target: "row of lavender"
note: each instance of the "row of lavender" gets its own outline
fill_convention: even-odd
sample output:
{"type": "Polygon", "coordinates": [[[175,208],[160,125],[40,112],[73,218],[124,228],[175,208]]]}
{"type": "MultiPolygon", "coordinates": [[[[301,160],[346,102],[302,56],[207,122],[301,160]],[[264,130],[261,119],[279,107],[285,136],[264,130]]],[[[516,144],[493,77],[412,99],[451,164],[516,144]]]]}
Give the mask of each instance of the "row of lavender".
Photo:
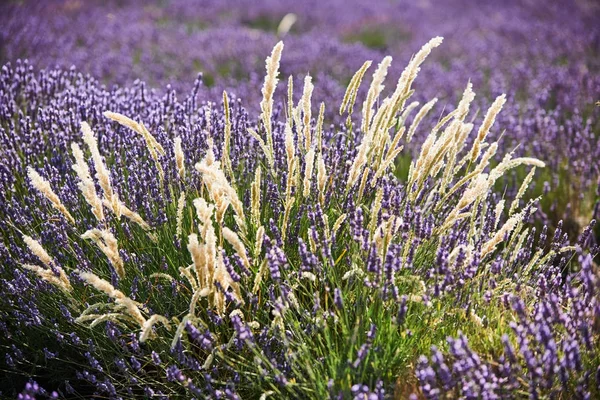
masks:
{"type": "MultiPolygon", "coordinates": [[[[600,35],[596,21],[600,12],[594,1],[576,1],[551,5],[534,2],[478,2],[477,6],[461,0],[454,0],[438,4],[423,2],[302,2],[284,1],[236,2],[235,6],[216,1],[152,3],[111,1],[93,5],[76,1],[57,1],[6,5],[2,11],[3,60],[14,61],[18,58],[28,58],[37,67],[60,65],[67,68],[73,65],[108,84],[130,84],[136,79],[142,79],[154,87],[169,85],[181,93],[186,92],[200,70],[204,73],[205,88],[198,95],[205,100],[216,100],[224,89],[247,100],[248,107],[255,107],[261,95],[262,57],[273,45],[278,25],[286,14],[295,13],[296,20],[287,33],[288,58],[282,62],[282,74],[296,76],[298,86],[302,74],[312,70],[319,84],[314,93],[315,100],[330,103],[342,97],[347,82],[364,59],[380,59],[384,51],[406,61],[419,44],[436,35],[445,35],[447,44],[422,71],[425,86],[415,99],[422,102],[436,96],[440,99],[429,119],[433,121],[455,104],[460,92],[456,83],[466,78],[471,80],[479,95],[476,103],[481,111],[498,94],[507,92],[510,102],[501,117],[503,129],[491,133],[502,138],[501,145],[504,151],[535,155],[549,164],[549,171],[537,183],[536,195],[551,191],[540,219],[554,227],[562,218],[572,239],[581,232],[587,221],[593,217],[599,173],[598,110],[594,105],[600,89],[600,35]]],[[[424,139],[421,135],[409,149],[415,155],[424,139]]],[[[401,69],[392,67],[388,75],[397,78],[401,69]]],[[[335,113],[327,113],[328,120],[335,121],[335,113]]]]}

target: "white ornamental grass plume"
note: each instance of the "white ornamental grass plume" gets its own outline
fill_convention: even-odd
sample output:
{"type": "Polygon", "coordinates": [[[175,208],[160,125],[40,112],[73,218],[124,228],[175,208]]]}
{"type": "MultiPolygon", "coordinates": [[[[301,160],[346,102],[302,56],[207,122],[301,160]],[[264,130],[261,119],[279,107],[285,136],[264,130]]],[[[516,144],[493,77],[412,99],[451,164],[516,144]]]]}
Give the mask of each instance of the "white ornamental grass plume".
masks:
{"type": "Polygon", "coordinates": [[[223,103],[225,123],[224,130],[224,136],[222,154],[222,161],[224,170],[228,174],[230,179],[234,182],[234,176],[230,156],[231,127],[231,121],[229,104],[229,100],[226,92],[223,90],[223,103]]]}
{"type": "Polygon", "coordinates": [[[349,115],[348,116],[348,120],[350,121],[358,90],[366,72],[372,64],[372,61],[366,61],[361,67],[353,76],[347,88],[340,107],[339,114],[341,115],[347,110],[349,115]]]}
{"type": "Polygon", "coordinates": [[[106,256],[115,269],[120,278],[124,278],[125,276],[124,262],[119,253],[118,243],[117,240],[110,230],[106,229],[101,230],[97,228],[86,231],[81,237],[84,239],[92,240],[106,256]]]}
{"type": "Polygon", "coordinates": [[[373,75],[373,79],[368,91],[367,96],[363,104],[362,115],[363,117],[361,127],[362,131],[366,132],[370,127],[373,110],[373,106],[384,88],[383,83],[387,74],[390,65],[392,61],[392,56],[386,56],[378,66],[373,75]]]}
{"type": "Polygon", "coordinates": [[[464,121],[469,112],[470,105],[476,96],[472,89],[472,83],[468,82],[467,86],[464,91],[461,99],[454,113],[455,118],[462,122],[464,121]]]}
{"type": "Polygon", "coordinates": [[[261,252],[262,246],[264,240],[265,232],[264,226],[260,225],[256,232],[255,244],[254,251],[254,257],[257,258],[261,252]]]}
{"type": "Polygon", "coordinates": [[[325,201],[326,189],[328,177],[327,172],[326,166],[321,152],[319,152],[317,159],[317,185],[319,193],[319,202],[323,205],[325,201]]]}
{"type": "Polygon", "coordinates": [[[247,269],[250,269],[250,262],[248,258],[247,252],[245,247],[238,235],[227,227],[223,227],[223,236],[226,241],[230,243],[233,248],[242,261],[244,265],[247,269]]]}
{"type": "Polygon", "coordinates": [[[239,198],[237,192],[229,183],[220,167],[220,163],[214,160],[214,153],[212,147],[212,143],[210,143],[208,152],[204,159],[195,165],[196,170],[202,174],[202,179],[207,189],[212,200],[215,204],[217,209],[217,219],[220,224],[222,223],[225,211],[230,204],[237,216],[236,221],[244,233],[247,225],[242,203],[239,198]]]}
{"type": "Polygon", "coordinates": [[[113,112],[107,111],[102,114],[108,118],[113,120],[124,126],[129,128],[140,134],[144,138],[147,147],[154,161],[158,171],[161,182],[164,180],[164,171],[159,160],[159,155],[163,156],[166,154],[164,149],[156,139],[152,136],[143,123],[139,123],[121,114],[113,112]]]}
{"type": "Polygon", "coordinates": [[[522,198],[529,186],[532,180],[536,170],[535,165],[523,181],[516,196],[511,204],[509,211],[509,215],[512,215],[516,210],[518,208],[520,199],[522,198]]]}
{"type": "Polygon", "coordinates": [[[104,220],[104,214],[102,200],[98,197],[93,179],[90,174],[88,165],[85,160],[83,152],[77,143],[72,143],[71,146],[72,152],[76,162],[72,167],[79,179],[78,186],[87,203],[89,204],[96,219],[101,222],[104,220]]]}
{"type": "Polygon", "coordinates": [[[285,36],[290,30],[297,20],[297,18],[296,14],[292,13],[287,13],[281,20],[277,28],[277,36],[281,38],[285,36]]]}
{"type": "Polygon", "coordinates": [[[147,320],[142,314],[139,308],[139,304],[114,287],[107,281],[90,272],[84,272],[76,270],[76,272],[84,282],[92,286],[99,291],[104,293],[111,298],[115,300],[115,303],[121,307],[125,313],[125,315],[134,321],[143,329],[144,326],[147,320]]]}
{"type": "Polygon", "coordinates": [[[269,152],[269,159],[274,161],[274,154],[272,132],[271,121],[273,106],[273,95],[278,82],[279,69],[281,56],[284,45],[280,40],[275,46],[271,54],[266,60],[266,74],[262,90],[263,99],[260,104],[261,114],[261,118],[266,134],[266,147],[269,152]]]}
{"type": "Polygon", "coordinates": [[[23,235],[23,239],[25,243],[29,249],[42,263],[48,267],[50,267],[55,262],[52,258],[45,250],[38,241],[27,235],[23,235]]]}
{"type": "Polygon", "coordinates": [[[322,137],[324,120],[325,106],[324,102],[321,102],[319,110],[319,114],[317,118],[316,135],[316,141],[315,145],[317,150],[321,153],[323,148],[322,141],[322,137]]]}
{"type": "Polygon", "coordinates": [[[484,143],[486,137],[494,123],[497,115],[498,115],[506,101],[506,97],[504,93],[503,95],[498,96],[492,105],[488,110],[485,117],[483,122],[479,130],[472,147],[470,155],[470,162],[473,162],[479,157],[481,149],[481,144],[484,143]]]}
{"type": "Polygon", "coordinates": [[[197,234],[190,234],[188,237],[188,250],[191,254],[197,281],[200,290],[206,295],[210,294],[209,283],[208,283],[212,278],[212,271],[209,271],[207,266],[205,253],[204,250],[204,246],[199,243],[197,234]]]}
{"type": "Polygon", "coordinates": [[[52,270],[43,268],[39,266],[30,264],[23,264],[22,267],[26,269],[36,273],[41,279],[51,284],[68,293],[72,291],[72,287],[66,275],[60,270],[62,273],[57,277],[52,270]]]}
{"type": "Polygon", "coordinates": [[[303,194],[304,198],[308,198],[310,196],[310,192],[312,181],[313,171],[314,167],[315,151],[313,147],[305,154],[305,171],[303,183],[303,194]]]}
{"type": "Polygon", "coordinates": [[[182,181],[185,177],[185,170],[184,155],[181,144],[181,137],[176,137],[174,140],[174,155],[179,177],[182,181]]]}
{"type": "Polygon", "coordinates": [[[420,103],[418,101],[414,101],[404,108],[404,110],[401,115],[397,118],[396,124],[398,128],[398,129],[403,126],[406,122],[411,113],[418,107],[420,103]]]}
{"type": "Polygon", "coordinates": [[[495,250],[496,246],[503,241],[506,235],[510,234],[520,221],[521,222],[524,216],[523,212],[511,216],[498,231],[485,243],[483,245],[481,249],[481,258],[485,257],[488,254],[495,250]]]}
{"type": "Polygon", "coordinates": [[[121,203],[117,195],[114,191],[111,182],[110,174],[100,154],[96,139],[90,127],[86,122],[81,122],[81,129],[83,133],[83,139],[90,150],[94,164],[98,181],[103,192],[104,197],[107,203],[107,207],[112,211],[117,219],[120,219],[121,215],[121,203]]]}
{"type": "Polygon", "coordinates": [[[157,323],[161,323],[169,329],[170,324],[168,319],[161,315],[155,314],[150,317],[150,318],[146,320],[142,326],[142,329],[139,336],[139,340],[141,343],[145,342],[149,338],[150,338],[152,334],[152,330],[153,326],[157,323]]]}
{"type": "Polygon", "coordinates": [[[399,79],[395,90],[391,97],[393,110],[396,112],[404,108],[404,103],[411,90],[412,84],[416,78],[421,65],[434,48],[438,47],[442,43],[443,39],[442,37],[435,37],[423,46],[411,60],[401,75],[399,79]]]}
{"type": "Polygon", "coordinates": [[[32,168],[27,166],[27,172],[29,180],[32,186],[46,198],[50,201],[54,208],[64,215],[71,224],[75,224],[75,220],[70,213],[66,208],[60,199],[52,189],[49,183],[44,178],[39,175],[39,173],[32,168]]]}
{"type": "Polygon", "coordinates": [[[23,239],[29,250],[48,268],[44,268],[34,265],[28,264],[24,264],[23,267],[37,273],[41,278],[58,287],[68,292],[72,290],[70,282],[64,270],[54,262],[53,258],[49,255],[39,242],[27,235],[23,235],[23,239]]]}
{"type": "Polygon", "coordinates": [[[227,292],[230,288],[234,291],[232,293],[238,303],[244,304],[239,284],[233,280],[226,268],[223,259],[223,254],[220,250],[218,253],[217,262],[214,275],[214,280],[220,284],[222,290],[215,290],[213,299],[215,307],[221,316],[225,314],[225,297],[224,292],[227,292]]]}
{"type": "Polygon", "coordinates": [[[306,75],[304,82],[304,88],[302,97],[300,101],[299,107],[302,106],[303,118],[303,129],[298,131],[301,132],[301,136],[299,136],[299,143],[304,139],[304,149],[308,152],[312,145],[311,130],[311,120],[312,116],[311,105],[311,99],[314,86],[312,83],[312,78],[310,75],[306,75]]]}
{"type": "Polygon", "coordinates": [[[255,178],[251,185],[251,217],[252,223],[257,226],[260,224],[261,208],[261,190],[262,170],[259,164],[255,171],[255,178]]]}
{"type": "Polygon", "coordinates": [[[202,239],[206,242],[211,241],[216,241],[215,237],[216,237],[212,219],[215,208],[213,204],[209,204],[202,198],[196,198],[193,202],[196,212],[197,217],[200,223],[199,227],[199,231],[202,239]]]}
{"type": "Polygon", "coordinates": [[[212,220],[214,208],[214,205],[209,205],[203,198],[198,198],[193,201],[200,223],[198,227],[202,243],[198,239],[197,234],[190,234],[188,237],[188,250],[192,256],[194,268],[199,288],[203,295],[207,295],[213,292],[214,272],[217,260],[217,239],[212,220]]]}
{"type": "Polygon", "coordinates": [[[178,238],[182,236],[183,232],[183,214],[186,201],[186,194],[183,190],[180,194],[177,204],[176,230],[176,234],[178,238]]]}
{"type": "Polygon", "coordinates": [[[502,199],[496,204],[494,212],[495,220],[493,227],[495,230],[497,227],[505,207],[505,201],[506,200],[502,199]]]}
{"type": "Polygon", "coordinates": [[[199,292],[199,288],[198,283],[191,270],[195,267],[194,266],[193,264],[187,267],[179,267],[180,274],[187,279],[191,286],[194,293],[199,292]]]}
{"type": "Polygon", "coordinates": [[[416,115],[409,129],[406,140],[409,142],[411,141],[413,136],[421,121],[433,107],[439,99],[435,98],[430,101],[424,105],[422,107],[416,115]]]}

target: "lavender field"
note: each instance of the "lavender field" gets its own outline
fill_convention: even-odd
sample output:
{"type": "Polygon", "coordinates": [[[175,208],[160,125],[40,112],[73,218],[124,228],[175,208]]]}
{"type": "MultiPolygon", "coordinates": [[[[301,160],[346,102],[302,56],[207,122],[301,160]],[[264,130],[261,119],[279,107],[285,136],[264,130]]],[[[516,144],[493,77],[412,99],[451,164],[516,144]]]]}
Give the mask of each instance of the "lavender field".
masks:
{"type": "Polygon", "coordinates": [[[594,0],[530,0],[226,1],[204,0],[11,0],[0,5],[0,398],[35,399],[522,399],[600,399],[600,199],[600,3],[594,0]]]}

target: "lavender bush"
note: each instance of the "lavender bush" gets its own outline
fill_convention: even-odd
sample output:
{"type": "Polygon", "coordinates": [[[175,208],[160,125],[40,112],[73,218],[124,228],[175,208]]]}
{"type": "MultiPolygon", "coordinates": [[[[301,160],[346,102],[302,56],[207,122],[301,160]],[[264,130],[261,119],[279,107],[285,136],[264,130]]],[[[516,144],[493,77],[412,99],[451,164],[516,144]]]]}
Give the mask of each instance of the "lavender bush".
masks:
{"type": "MultiPolygon", "coordinates": [[[[541,171],[546,180],[581,170],[581,180],[572,179],[569,188],[587,193],[574,203],[591,216],[596,161],[591,161],[598,141],[593,120],[583,122],[581,114],[529,105],[538,126],[546,127],[570,117],[573,122],[550,132],[579,131],[564,138],[580,145],[560,150],[559,161],[529,157],[527,153],[551,154],[559,148],[535,145],[520,154],[511,147],[520,136],[500,137],[503,130],[530,124],[501,117],[505,111],[518,116],[517,98],[493,91],[477,101],[473,89],[486,88],[479,79],[453,76],[469,66],[429,71],[425,59],[445,47],[438,36],[425,44],[402,70],[394,70],[392,59],[356,45],[339,44],[348,51],[350,73],[346,90],[327,90],[335,60],[323,60],[325,75],[291,75],[281,41],[267,58],[265,79],[251,77],[247,84],[261,95],[230,90],[221,82],[206,91],[200,76],[183,98],[172,88],[153,90],[143,82],[108,86],[74,68],[37,69],[22,60],[4,66],[0,74],[0,138],[3,148],[0,166],[1,298],[2,395],[23,398],[445,398],[592,398],[600,394],[598,333],[600,310],[594,223],[576,222],[586,228],[534,226],[556,202],[549,190],[526,197],[541,171]],[[439,99],[426,97],[437,83],[454,86],[447,98],[457,105],[439,108],[439,99]],[[580,150],[573,166],[557,168],[564,153],[580,150]],[[361,64],[352,48],[375,60],[361,64]]],[[[268,25],[267,10],[277,15],[279,7],[268,4],[252,18],[268,25]]],[[[328,32],[343,30],[341,21],[324,24],[328,32]]],[[[223,12],[219,5],[205,5],[206,15],[223,12]]],[[[172,12],[193,15],[184,3],[172,12]]],[[[129,13],[154,12],[138,4],[129,13]]],[[[292,51],[293,65],[307,59],[292,51]]],[[[272,36],[265,33],[263,46],[273,44],[272,36]]],[[[223,37],[237,37],[224,25],[223,37]]],[[[250,47],[245,54],[256,58],[258,50],[250,47]]],[[[304,33],[314,29],[301,24],[296,28],[304,33]]],[[[117,18],[123,29],[137,29],[117,18]]]]}

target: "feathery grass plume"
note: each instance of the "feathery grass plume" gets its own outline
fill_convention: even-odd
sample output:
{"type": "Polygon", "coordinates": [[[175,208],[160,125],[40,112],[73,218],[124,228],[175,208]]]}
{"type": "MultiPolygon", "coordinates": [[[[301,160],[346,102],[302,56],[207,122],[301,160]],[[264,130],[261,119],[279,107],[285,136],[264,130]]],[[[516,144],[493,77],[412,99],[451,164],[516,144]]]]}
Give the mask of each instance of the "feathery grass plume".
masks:
{"type": "MultiPolygon", "coordinates": [[[[437,208],[439,209],[445,201],[461,187],[475,177],[481,174],[487,166],[489,164],[489,160],[494,156],[496,152],[498,147],[498,143],[494,142],[488,148],[481,159],[479,163],[474,170],[470,172],[457,181],[450,190],[448,190],[437,208]]],[[[443,178],[443,184],[441,190],[443,194],[447,184],[452,176],[451,169],[452,171],[452,166],[448,164],[446,172],[448,172],[448,177],[443,178]]],[[[454,169],[453,173],[457,173],[457,169],[454,169]]]]}
{"type": "Polygon", "coordinates": [[[520,199],[522,198],[529,186],[532,180],[536,170],[536,167],[534,166],[523,181],[520,187],[516,196],[511,204],[509,211],[509,215],[512,215],[516,210],[518,208],[520,199]]]}
{"type": "Polygon", "coordinates": [[[371,238],[374,235],[377,225],[379,213],[381,209],[381,205],[383,197],[383,189],[381,186],[377,191],[373,202],[371,208],[370,219],[368,227],[369,233],[371,234],[371,238]]]}
{"type": "Polygon", "coordinates": [[[237,193],[229,183],[220,167],[220,163],[214,160],[214,154],[212,146],[212,142],[209,142],[209,148],[206,157],[195,165],[196,170],[201,173],[203,182],[207,188],[212,200],[216,205],[217,209],[217,219],[219,223],[222,223],[225,211],[230,203],[238,218],[238,222],[242,231],[245,236],[246,228],[246,220],[242,203],[239,198],[237,193]]]}
{"type": "Polygon", "coordinates": [[[358,147],[358,152],[354,159],[349,172],[348,176],[348,180],[346,186],[346,193],[356,184],[362,173],[362,169],[367,162],[367,154],[370,148],[371,144],[373,140],[373,131],[369,130],[364,137],[361,143],[358,147]]]}
{"type": "Polygon", "coordinates": [[[315,151],[313,147],[305,154],[305,171],[303,185],[303,195],[305,198],[309,198],[312,181],[313,169],[314,165],[315,151]]]}
{"type": "Polygon", "coordinates": [[[86,201],[91,206],[93,214],[99,222],[104,221],[104,214],[102,202],[97,194],[94,182],[91,177],[88,165],[85,160],[83,152],[77,143],[72,143],[71,146],[72,152],[76,162],[76,164],[72,165],[72,169],[75,171],[79,178],[78,186],[86,201]]]}
{"type": "Polygon", "coordinates": [[[148,319],[143,323],[141,331],[139,337],[139,342],[144,343],[151,335],[153,326],[157,323],[162,323],[168,330],[170,327],[170,323],[168,319],[162,315],[154,314],[148,319]]]}
{"type": "Polygon", "coordinates": [[[196,212],[197,217],[201,224],[199,227],[200,234],[203,240],[208,240],[210,229],[214,232],[214,228],[212,222],[212,217],[215,210],[215,206],[206,202],[203,198],[196,198],[193,202],[196,212]]]}
{"type": "Polygon", "coordinates": [[[258,258],[261,252],[264,238],[265,232],[264,226],[260,225],[256,232],[255,244],[254,251],[254,258],[258,258]]]}
{"type": "Polygon", "coordinates": [[[413,83],[420,69],[420,66],[431,52],[435,48],[439,46],[443,41],[443,37],[435,37],[423,46],[411,60],[401,75],[399,79],[395,90],[391,97],[392,101],[392,110],[402,110],[404,107],[404,103],[410,95],[412,83],[413,83]]]}
{"type": "Polygon", "coordinates": [[[287,231],[289,220],[291,210],[295,202],[295,197],[291,196],[287,199],[287,200],[285,204],[284,211],[284,215],[281,227],[281,231],[282,241],[285,243],[287,236],[287,231]]]}
{"type": "Polygon", "coordinates": [[[361,128],[364,133],[368,130],[371,123],[372,114],[373,110],[373,106],[380,94],[384,88],[383,83],[387,75],[388,70],[392,60],[392,56],[385,56],[373,74],[373,79],[368,91],[367,97],[363,103],[361,128]]]}
{"type": "Polygon", "coordinates": [[[83,133],[83,140],[87,145],[91,152],[98,181],[103,192],[104,197],[108,203],[108,207],[114,214],[117,219],[120,219],[121,215],[121,202],[120,202],[117,194],[113,190],[111,182],[110,174],[100,154],[95,136],[87,122],[81,122],[81,129],[83,133]]]}
{"type": "Polygon", "coordinates": [[[176,234],[178,238],[182,236],[183,232],[183,214],[184,208],[186,201],[186,194],[183,190],[180,194],[177,205],[176,229],[176,234]]]}
{"type": "Polygon", "coordinates": [[[194,268],[193,264],[189,266],[184,268],[185,267],[179,267],[180,274],[187,279],[190,284],[191,287],[193,292],[198,292],[199,290],[198,282],[197,281],[194,277],[191,271],[192,268],[194,268]]]}
{"type": "Polygon", "coordinates": [[[371,170],[368,166],[364,171],[360,183],[358,190],[357,197],[357,201],[359,204],[362,200],[362,199],[368,178],[369,174],[370,174],[371,170]]]}
{"type": "Polygon", "coordinates": [[[296,14],[292,13],[287,13],[281,20],[277,28],[277,36],[280,38],[285,36],[290,30],[293,26],[297,20],[297,18],[296,14]]]}
{"type": "Polygon", "coordinates": [[[23,265],[26,269],[36,272],[40,277],[57,286],[68,291],[72,289],[69,279],[63,269],[54,262],[53,258],[49,255],[38,241],[27,235],[23,235],[23,239],[29,250],[49,269],[45,269],[34,265],[27,264],[23,265]]]}
{"type": "Polygon", "coordinates": [[[52,270],[46,269],[36,265],[28,264],[22,264],[22,267],[30,271],[34,272],[43,280],[51,284],[68,293],[72,291],[72,287],[66,275],[61,274],[58,278],[52,270]]]}
{"type": "Polygon", "coordinates": [[[317,119],[316,132],[316,145],[315,143],[316,149],[318,149],[320,153],[321,152],[323,147],[322,142],[322,137],[324,120],[325,104],[323,101],[320,105],[319,112],[317,119]]]}
{"type": "MultiPolygon", "coordinates": [[[[216,266],[217,250],[217,238],[213,224],[213,218],[214,206],[209,204],[202,198],[196,198],[193,202],[200,223],[198,226],[201,237],[204,243],[198,247],[203,253],[201,259],[197,259],[195,255],[193,254],[195,264],[198,261],[205,263],[196,266],[196,272],[201,271],[204,275],[205,279],[203,289],[213,292],[212,286],[214,270],[216,266]]],[[[198,283],[202,282],[200,275],[197,275],[198,283]]]]}
{"type": "Polygon", "coordinates": [[[509,157],[505,157],[505,159],[492,170],[489,175],[490,185],[493,185],[497,179],[503,175],[509,170],[517,167],[521,165],[528,165],[541,168],[545,168],[545,163],[538,159],[530,157],[522,157],[511,159],[509,157]]]}
{"type": "Polygon", "coordinates": [[[393,163],[396,158],[400,153],[403,150],[404,146],[398,146],[400,140],[404,133],[406,129],[403,125],[396,134],[392,142],[389,146],[386,154],[375,173],[371,181],[371,186],[374,187],[377,183],[379,178],[383,176],[387,170],[393,163]]]}
{"type": "Polygon", "coordinates": [[[237,234],[231,230],[227,227],[223,227],[223,236],[225,240],[231,244],[237,255],[241,258],[244,265],[249,270],[251,266],[248,257],[246,249],[244,245],[237,234]]]}
{"type": "Polygon", "coordinates": [[[38,241],[27,235],[23,235],[22,237],[25,243],[31,252],[45,265],[49,267],[55,262],[52,258],[45,250],[38,241]]]}
{"type": "Polygon", "coordinates": [[[54,208],[64,215],[71,224],[75,224],[75,220],[52,189],[48,181],[47,181],[36,172],[32,167],[28,166],[27,171],[28,177],[31,184],[37,191],[50,201],[54,208]]]}
{"type": "Polygon", "coordinates": [[[225,314],[226,301],[225,294],[230,288],[234,289],[232,293],[238,302],[244,303],[238,283],[234,282],[224,264],[222,252],[218,252],[216,268],[215,269],[213,279],[220,284],[221,289],[213,292],[212,300],[212,304],[215,308],[221,317],[225,314]]]}
{"type": "Polygon", "coordinates": [[[152,136],[143,123],[139,123],[124,115],[117,113],[109,111],[105,111],[103,114],[104,116],[117,122],[123,126],[127,127],[133,130],[141,135],[145,140],[148,148],[151,149],[163,157],[166,153],[164,149],[160,143],[152,136]]]}
{"type": "Polygon", "coordinates": [[[293,77],[291,74],[288,78],[287,102],[287,114],[286,119],[288,124],[293,125],[293,115],[294,111],[293,94],[293,77]]]}
{"type": "Polygon", "coordinates": [[[409,129],[406,139],[407,143],[411,141],[413,136],[421,121],[433,107],[439,99],[435,98],[430,101],[424,105],[422,107],[416,115],[409,129]]]}
{"type": "Polygon", "coordinates": [[[258,226],[260,224],[261,206],[261,188],[262,170],[259,164],[255,171],[255,178],[251,186],[251,215],[252,223],[258,226]]]}
{"type": "Polygon", "coordinates": [[[117,240],[110,230],[107,229],[101,230],[95,228],[85,232],[81,237],[86,240],[89,239],[93,241],[107,257],[115,269],[120,278],[124,278],[125,276],[124,263],[119,253],[117,240]]]}
{"type": "Polygon", "coordinates": [[[263,99],[260,104],[261,114],[260,119],[262,120],[264,128],[266,132],[266,146],[269,152],[271,161],[274,159],[274,153],[271,121],[273,105],[273,95],[277,85],[278,81],[279,70],[281,55],[284,45],[280,40],[274,47],[270,56],[266,60],[266,74],[262,90],[263,99]]]}
{"type": "MultiPolygon", "coordinates": [[[[346,187],[346,194],[357,183],[363,171],[363,167],[368,164],[369,160],[373,158],[377,160],[381,161],[382,154],[389,135],[388,131],[389,127],[387,120],[390,118],[389,109],[391,102],[389,98],[383,99],[383,101],[367,131],[366,131],[360,144],[357,148],[357,154],[353,161],[348,175],[348,179],[346,187]],[[375,144],[375,150],[372,150],[375,144]]],[[[360,199],[366,184],[367,172],[371,169],[367,168],[362,176],[358,198],[360,199]]],[[[378,168],[377,164],[373,164],[373,168],[378,168]]]]}
{"type": "Polygon", "coordinates": [[[462,124],[460,121],[453,121],[444,131],[436,141],[436,132],[432,131],[425,141],[421,149],[419,156],[416,161],[411,162],[411,168],[409,172],[408,187],[416,186],[416,190],[411,192],[411,198],[414,199],[420,190],[422,185],[429,176],[435,176],[443,164],[444,158],[453,145],[456,131],[461,128],[462,124]]]}
{"type": "Polygon", "coordinates": [[[308,152],[312,145],[311,130],[311,124],[310,124],[312,116],[311,103],[311,99],[314,86],[312,83],[312,78],[309,74],[305,77],[304,84],[303,94],[299,104],[302,106],[303,118],[303,123],[302,136],[305,142],[304,149],[308,152]]]}
{"type": "Polygon", "coordinates": [[[297,186],[297,175],[296,173],[299,168],[299,161],[298,157],[292,157],[288,159],[288,170],[286,183],[286,187],[285,204],[289,202],[292,196],[293,187],[297,186]]]}
{"type": "Polygon", "coordinates": [[[476,96],[472,89],[472,83],[469,81],[464,91],[461,99],[453,115],[458,121],[464,122],[465,119],[469,112],[470,105],[476,96]]]}
{"type": "Polygon", "coordinates": [[[317,184],[319,192],[319,201],[322,205],[325,202],[326,188],[328,177],[325,163],[321,152],[319,152],[317,158],[317,184]]]}
{"type": "Polygon", "coordinates": [[[488,254],[495,250],[496,246],[503,241],[506,235],[510,234],[517,225],[524,218],[523,212],[511,216],[498,231],[487,242],[482,245],[480,257],[482,259],[488,254]]]}
{"type": "Polygon", "coordinates": [[[111,298],[115,300],[116,304],[122,306],[127,316],[134,320],[143,329],[146,319],[142,314],[138,306],[138,303],[133,300],[120,291],[116,289],[107,281],[90,272],[84,272],[77,270],[75,271],[84,282],[92,286],[99,291],[104,293],[111,298]]]}
{"type": "Polygon", "coordinates": [[[416,107],[420,104],[418,101],[414,101],[404,108],[401,115],[397,117],[396,125],[396,129],[398,130],[405,125],[406,121],[407,121],[408,117],[416,107]]]}
{"type": "Polygon", "coordinates": [[[142,135],[146,143],[146,145],[153,159],[158,170],[161,181],[162,182],[164,178],[164,171],[159,160],[159,155],[163,156],[166,154],[164,149],[150,133],[142,123],[139,123],[121,114],[109,111],[105,111],[103,115],[108,118],[113,120],[124,126],[129,128],[142,135]]]}
{"type": "Polygon", "coordinates": [[[347,215],[348,214],[342,214],[335,221],[331,231],[332,236],[336,235],[338,231],[346,219],[347,215]]]}
{"type": "Polygon", "coordinates": [[[452,211],[448,215],[444,223],[439,230],[443,231],[451,227],[453,223],[467,215],[461,211],[472,204],[486,194],[489,188],[488,183],[488,175],[481,173],[483,174],[478,174],[465,191],[452,211]]]}
{"type": "Polygon", "coordinates": [[[349,119],[352,113],[359,87],[363,79],[364,75],[371,65],[373,61],[366,61],[353,76],[347,88],[340,107],[339,114],[342,115],[348,109],[349,119]]]}
{"type": "Polygon", "coordinates": [[[505,207],[505,201],[506,200],[502,199],[496,204],[494,212],[495,220],[493,225],[493,229],[496,229],[497,227],[505,207]]]}
{"type": "Polygon", "coordinates": [[[496,98],[494,102],[487,112],[483,122],[480,128],[473,144],[469,158],[470,162],[473,162],[479,157],[482,143],[484,143],[486,137],[494,123],[496,117],[501,110],[506,101],[506,95],[502,94],[496,98]]]}
{"type": "Polygon", "coordinates": [[[230,179],[234,182],[234,176],[230,156],[231,127],[231,120],[230,113],[229,100],[226,91],[223,91],[223,103],[225,124],[224,129],[224,137],[222,153],[222,161],[224,170],[228,174],[230,179]]]}
{"type": "Polygon", "coordinates": [[[181,142],[182,144],[181,138],[177,136],[174,140],[174,154],[176,165],[180,179],[184,180],[185,174],[184,154],[183,152],[181,142]]]}
{"type": "Polygon", "coordinates": [[[204,292],[204,296],[210,294],[209,282],[212,282],[213,271],[209,269],[206,257],[205,246],[199,243],[197,234],[192,233],[188,237],[188,245],[187,247],[192,257],[197,282],[200,290],[204,292]]]}
{"type": "Polygon", "coordinates": [[[295,153],[296,152],[293,135],[292,126],[293,122],[289,122],[291,123],[286,124],[284,131],[285,137],[285,147],[287,163],[288,170],[287,171],[288,177],[293,174],[293,169],[295,153]]]}
{"type": "MultiPolygon", "coordinates": [[[[135,223],[140,226],[143,230],[148,231],[151,229],[150,225],[136,212],[133,211],[126,206],[122,203],[120,203],[120,207],[121,215],[127,218],[131,221],[135,223]]],[[[107,207],[108,206],[108,202],[106,202],[107,207]]]]}

